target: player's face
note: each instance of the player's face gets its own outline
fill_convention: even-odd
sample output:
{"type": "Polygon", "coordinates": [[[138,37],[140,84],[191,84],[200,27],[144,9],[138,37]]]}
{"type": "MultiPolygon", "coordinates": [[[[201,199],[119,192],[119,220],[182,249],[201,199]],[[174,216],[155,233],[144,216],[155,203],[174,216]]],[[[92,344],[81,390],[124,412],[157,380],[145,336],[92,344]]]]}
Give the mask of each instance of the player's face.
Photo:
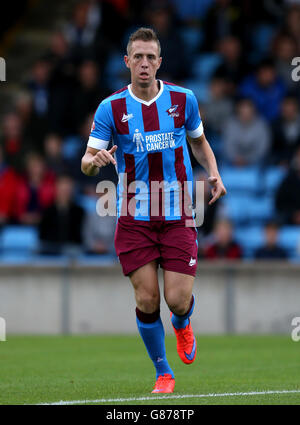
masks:
{"type": "Polygon", "coordinates": [[[155,79],[156,73],[160,66],[162,58],[159,57],[158,46],[155,41],[147,41],[137,40],[132,43],[130,51],[129,56],[125,56],[125,62],[127,67],[130,68],[132,82],[133,82],[141,87],[150,87],[155,79]]]}

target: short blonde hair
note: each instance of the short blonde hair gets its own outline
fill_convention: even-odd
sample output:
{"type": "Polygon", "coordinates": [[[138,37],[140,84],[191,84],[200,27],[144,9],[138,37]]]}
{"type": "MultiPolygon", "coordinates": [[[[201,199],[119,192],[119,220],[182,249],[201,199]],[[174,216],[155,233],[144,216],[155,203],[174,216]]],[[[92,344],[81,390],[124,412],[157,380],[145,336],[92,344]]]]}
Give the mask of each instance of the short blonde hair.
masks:
{"type": "Polygon", "coordinates": [[[149,28],[142,27],[140,28],[130,35],[129,40],[127,46],[127,52],[128,56],[130,54],[130,50],[133,42],[138,40],[147,41],[154,41],[157,43],[158,47],[158,54],[160,57],[161,51],[161,46],[158,38],[157,35],[153,29],[149,28]]]}

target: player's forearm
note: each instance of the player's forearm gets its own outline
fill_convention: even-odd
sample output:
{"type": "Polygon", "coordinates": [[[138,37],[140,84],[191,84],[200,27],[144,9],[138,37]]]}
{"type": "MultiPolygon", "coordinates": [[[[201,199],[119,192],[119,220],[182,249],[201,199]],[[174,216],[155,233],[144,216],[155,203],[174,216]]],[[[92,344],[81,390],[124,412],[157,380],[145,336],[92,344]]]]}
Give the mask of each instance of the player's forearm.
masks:
{"type": "Polygon", "coordinates": [[[89,153],[86,153],[83,157],[81,163],[81,170],[85,175],[90,176],[96,176],[99,172],[99,167],[93,165],[92,162],[93,155],[89,153]]]}
{"type": "Polygon", "coordinates": [[[191,141],[191,148],[194,156],[198,163],[204,167],[209,176],[219,177],[219,173],[217,164],[215,156],[208,142],[204,136],[198,141],[191,141]]]}

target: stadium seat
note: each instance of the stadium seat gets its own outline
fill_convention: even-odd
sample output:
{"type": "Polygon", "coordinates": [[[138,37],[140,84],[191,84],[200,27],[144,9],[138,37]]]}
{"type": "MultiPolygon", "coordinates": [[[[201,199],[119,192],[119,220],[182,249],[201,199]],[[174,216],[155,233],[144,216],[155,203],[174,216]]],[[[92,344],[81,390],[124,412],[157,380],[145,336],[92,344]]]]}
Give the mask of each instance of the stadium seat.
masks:
{"type": "Polygon", "coordinates": [[[255,250],[263,244],[264,240],[264,235],[263,226],[240,226],[235,229],[234,235],[236,240],[242,247],[244,256],[246,259],[250,259],[254,258],[255,250]]]}
{"type": "Polygon", "coordinates": [[[214,2],[214,0],[207,0],[195,1],[193,0],[189,1],[175,0],[171,0],[180,19],[181,20],[188,21],[198,19],[204,19],[208,11],[214,2]]]}
{"type": "Polygon", "coordinates": [[[199,82],[198,80],[194,79],[189,79],[184,81],[184,87],[188,87],[191,91],[192,90],[196,97],[199,103],[203,104],[208,102],[210,99],[209,87],[207,83],[208,82],[199,82]]]}
{"type": "Polygon", "coordinates": [[[279,242],[282,247],[287,250],[289,257],[294,259],[299,258],[300,258],[300,226],[285,226],[280,229],[279,234],[279,242]]]}
{"type": "Polygon", "coordinates": [[[63,157],[68,160],[70,160],[75,159],[78,155],[82,147],[82,143],[79,137],[75,136],[71,136],[64,139],[63,147],[63,157]]]}
{"type": "Polygon", "coordinates": [[[272,40],[275,32],[273,27],[267,24],[260,24],[255,27],[252,32],[252,41],[253,45],[258,52],[264,53],[268,52],[272,40]]]}
{"type": "Polygon", "coordinates": [[[199,80],[203,82],[209,82],[212,76],[216,69],[221,63],[221,58],[219,54],[214,53],[210,53],[208,54],[201,54],[199,55],[195,58],[192,70],[193,76],[199,80]]]}
{"type": "Polygon", "coordinates": [[[204,36],[202,31],[198,28],[190,27],[183,27],[180,31],[181,36],[184,43],[190,55],[193,55],[196,51],[202,44],[204,36]]]}
{"type": "Polygon", "coordinates": [[[117,52],[112,53],[108,59],[108,62],[105,69],[105,78],[108,89],[113,92],[127,85],[128,82],[125,76],[124,65],[124,56],[117,52]]]}
{"type": "Polygon", "coordinates": [[[87,213],[91,213],[96,211],[96,206],[98,198],[97,198],[90,196],[84,195],[80,195],[76,197],[76,201],[78,205],[82,207],[87,213]]]}
{"type": "Polygon", "coordinates": [[[0,264],[11,264],[15,265],[16,264],[18,265],[27,264],[33,259],[33,255],[31,253],[27,252],[14,251],[12,250],[13,251],[4,252],[0,253],[0,264]]]}
{"type": "Polygon", "coordinates": [[[224,166],[220,171],[224,184],[227,189],[228,193],[243,194],[246,192],[250,195],[257,193],[259,188],[260,181],[259,176],[260,172],[259,167],[252,166],[250,167],[242,167],[242,168],[231,166],[224,166]]]}
{"type": "Polygon", "coordinates": [[[236,195],[233,193],[228,192],[228,194],[222,200],[222,204],[224,208],[224,212],[225,216],[229,218],[233,223],[235,225],[247,224],[249,221],[249,205],[251,201],[250,197],[246,195],[236,195]]]}
{"type": "Polygon", "coordinates": [[[37,250],[39,245],[39,240],[37,228],[32,226],[5,226],[2,232],[1,239],[1,246],[3,253],[8,254],[13,251],[17,253],[26,255],[33,252],[37,250]]]}
{"type": "Polygon", "coordinates": [[[286,173],[285,169],[281,167],[277,167],[273,166],[274,167],[268,167],[262,175],[262,182],[264,193],[273,194],[274,194],[284,177],[286,173]]]}
{"type": "Polygon", "coordinates": [[[267,196],[258,196],[245,193],[238,194],[229,192],[223,200],[224,210],[225,215],[232,220],[235,225],[247,224],[263,225],[266,221],[271,220],[274,215],[274,201],[273,197],[267,196]]]}
{"type": "Polygon", "coordinates": [[[253,196],[249,201],[249,203],[247,204],[249,219],[252,223],[262,224],[268,220],[272,219],[274,215],[274,201],[273,197],[267,196],[253,196]]]}

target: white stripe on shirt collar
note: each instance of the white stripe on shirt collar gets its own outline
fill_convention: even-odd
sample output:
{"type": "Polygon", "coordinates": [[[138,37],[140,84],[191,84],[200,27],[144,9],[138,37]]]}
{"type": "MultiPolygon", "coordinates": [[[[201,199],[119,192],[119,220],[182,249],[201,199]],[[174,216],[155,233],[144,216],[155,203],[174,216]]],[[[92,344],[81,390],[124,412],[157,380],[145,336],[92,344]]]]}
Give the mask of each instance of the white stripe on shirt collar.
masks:
{"type": "Polygon", "coordinates": [[[159,98],[163,91],[164,90],[164,86],[163,81],[160,80],[156,80],[160,82],[160,89],[158,93],[154,98],[149,101],[144,101],[146,100],[141,99],[134,95],[131,88],[132,84],[128,85],[128,89],[129,93],[133,99],[134,99],[139,102],[144,104],[147,106],[149,106],[153,103],[159,98]]]}

